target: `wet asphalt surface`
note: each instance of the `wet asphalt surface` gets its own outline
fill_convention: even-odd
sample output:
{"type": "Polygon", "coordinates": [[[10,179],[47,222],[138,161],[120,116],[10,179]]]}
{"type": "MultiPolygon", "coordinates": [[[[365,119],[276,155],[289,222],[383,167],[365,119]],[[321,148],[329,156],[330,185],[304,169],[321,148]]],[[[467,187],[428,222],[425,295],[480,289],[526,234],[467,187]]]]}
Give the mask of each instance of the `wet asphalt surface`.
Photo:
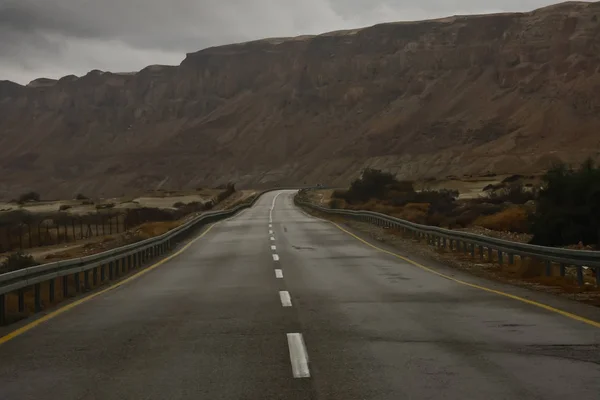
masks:
{"type": "MultiPolygon", "coordinates": [[[[293,205],[292,192],[272,192],[262,197],[254,207],[218,224],[182,254],[143,276],[65,312],[0,346],[0,400],[51,399],[284,399],[288,400],[313,399],[600,399],[600,329],[527,304],[459,284],[373,249],[330,224],[308,216],[293,205]],[[305,346],[291,355],[288,337],[292,333],[301,335],[305,346]],[[297,366],[307,361],[308,376],[297,377],[297,366]],[[283,307],[281,292],[289,293],[291,306],[283,307]]],[[[570,310],[581,308],[582,313],[595,313],[587,305],[568,303],[570,310]]]]}

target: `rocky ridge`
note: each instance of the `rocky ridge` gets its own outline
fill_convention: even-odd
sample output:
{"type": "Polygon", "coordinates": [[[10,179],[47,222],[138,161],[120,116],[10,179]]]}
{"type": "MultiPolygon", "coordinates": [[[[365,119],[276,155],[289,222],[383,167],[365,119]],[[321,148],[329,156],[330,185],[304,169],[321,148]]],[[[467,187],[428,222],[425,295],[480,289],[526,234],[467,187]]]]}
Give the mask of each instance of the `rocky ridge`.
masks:
{"type": "Polygon", "coordinates": [[[600,150],[600,3],[569,2],[527,13],[451,17],[438,20],[382,24],[368,28],[303,37],[271,39],[211,48],[187,55],[180,66],[150,66],[134,74],[93,71],[82,77],[68,76],[58,80],[38,79],[26,87],[0,80],[0,197],[9,198],[32,188],[46,197],[65,197],[80,192],[101,197],[149,189],[189,188],[235,181],[241,186],[263,186],[314,183],[345,185],[366,165],[389,170],[406,179],[488,173],[535,173],[557,160],[577,162],[589,156],[597,157],[600,150]]]}

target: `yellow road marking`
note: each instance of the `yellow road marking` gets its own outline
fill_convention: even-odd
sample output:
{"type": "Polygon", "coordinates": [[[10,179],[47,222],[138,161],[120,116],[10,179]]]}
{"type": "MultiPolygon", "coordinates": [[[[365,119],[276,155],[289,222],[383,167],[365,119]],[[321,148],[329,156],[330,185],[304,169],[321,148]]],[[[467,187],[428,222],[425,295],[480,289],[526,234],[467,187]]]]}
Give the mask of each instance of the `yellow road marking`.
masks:
{"type": "Polygon", "coordinates": [[[197,241],[206,235],[216,224],[212,224],[201,235],[194,239],[179,250],[173,254],[142,270],[128,278],[121,281],[107,288],[87,296],[62,307],[12,332],[0,338],[0,345],[1,345],[18,336],[51,319],[75,307],[91,300],[96,297],[126,284],[153,270],[181,254],[197,241]]]}
{"type": "Polygon", "coordinates": [[[600,328],[600,322],[594,321],[550,306],[545,304],[530,300],[514,295],[482,286],[466,282],[441,273],[412,260],[395,253],[376,246],[366,241],[331,221],[328,221],[339,229],[372,248],[384,253],[389,254],[429,272],[463,285],[516,300],[525,303],[544,309],[551,312],[556,313],[571,319],[579,321],[597,328],[600,328]]]}

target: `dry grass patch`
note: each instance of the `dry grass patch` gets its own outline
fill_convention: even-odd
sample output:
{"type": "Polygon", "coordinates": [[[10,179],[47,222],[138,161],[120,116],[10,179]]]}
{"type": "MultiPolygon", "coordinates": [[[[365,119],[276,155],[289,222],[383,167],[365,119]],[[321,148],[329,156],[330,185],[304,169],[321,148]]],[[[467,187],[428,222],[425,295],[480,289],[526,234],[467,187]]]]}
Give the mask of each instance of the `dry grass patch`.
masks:
{"type": "Polygon", "coordinates": [[[175,228],[180,225],[184,221],[165,221],[163,222],[151,222],[145,223],[139,226],[137,230],[139,239],[142,240],[161,235],[175,228]]]}
{"type": "Polygon", "coordinates": [[[474,225],[483,227],[487,229],[499,231],[509,231],[519,233],[528,233],[529,229],[529,219],[527,210],[522,207],[511,207],[507,209],[491,215],[478,217],[473,224],[474,225]]]}

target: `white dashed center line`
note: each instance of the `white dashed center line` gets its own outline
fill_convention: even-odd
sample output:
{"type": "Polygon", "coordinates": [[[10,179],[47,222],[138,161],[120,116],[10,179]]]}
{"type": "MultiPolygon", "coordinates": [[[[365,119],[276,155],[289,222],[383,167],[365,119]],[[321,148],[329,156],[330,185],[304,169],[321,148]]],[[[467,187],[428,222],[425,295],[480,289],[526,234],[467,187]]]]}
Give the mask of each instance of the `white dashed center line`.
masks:
{"type": "Polygon", "coordinates": [[[269,224],[269,228],[272,228],[272,224],[269,224]]]}
{"type": "Polygon", "coordinates": [[[283,279],[283,271],[280,269],[275,269],[275,275],[277,279],[283,279]]]}
{"type": "Polygon", "coordinates": [[[273,230],[269,230],[269,234],[273,235],[273,230]]]}
{"type": "Polygon", "coordinates": [[[272,256],[274,261],[279,261],[279,256],[277,254],[273,254],[272,256]]]}
{"type": "Polygon", "coordinates": [[[275,241],[275,239],[272,235],[270,238],[271,241],[275,241]]]}
{"type": "Polygon", "coordinates": [[[272,215],[275,205],[277,199],[281,193],[280,191],[273,199],[273,201],[271,207],[269,211],[269,223],[272,223],[273,219],[272,220],[272,215]]]}
{"type": "Polygon", "coordinates": [[[294,378],[306,378],[310,377],[310,373],[308,365],[308,356],[302,334],[298,333],[288,333],[287,336],[292,370],[294,378]]]}
{"type": "Polygon", "coordinates": [[[271,250],[275,251],[276,250],[276,246],[274,245],[272,245],[271,248],[271,250]]]}
{"type": "Polygon", "coordinates": [[[280,291],[279,293],[282,306],[285,307],[290,307],[292,306],[291,299],[290,295],[288,291],[280,291]]]}

